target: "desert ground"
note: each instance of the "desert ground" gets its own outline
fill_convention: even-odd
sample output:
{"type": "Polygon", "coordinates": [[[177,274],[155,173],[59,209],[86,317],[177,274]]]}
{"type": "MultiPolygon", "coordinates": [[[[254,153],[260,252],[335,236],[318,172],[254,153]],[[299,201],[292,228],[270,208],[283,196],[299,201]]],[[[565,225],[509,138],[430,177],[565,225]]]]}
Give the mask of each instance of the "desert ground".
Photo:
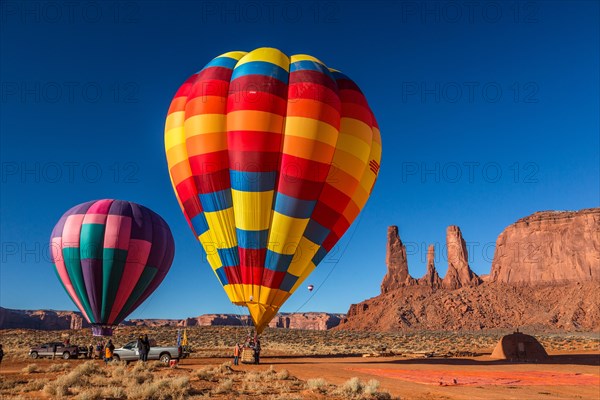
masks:
{"type": "MultiPolygon", "coordinates": [[[[6,354],[0,368],[0,399],[45,399],[64,398],[87,399],[176,399],[209,397],[227,399],[483,399],[600,399],[600,338],[598,333],[537,333],[537,337],[551,356],[542,363],[520,363],[492,360],[489,356],[499,338],[508,332],[451,332],[375,333],[340,331],[316,331],[267,329],[261,338],[263,348],[260,365],[231,365],[231,347],[252,332],[248,328],[222,327],[193,327],[187,329],[188,338],[194,352],[172,369],[156,362],[126,364],[122,362],[106,365],[100,360],[28,359],[29,345],[68,338],[73,344],[88,345],[94,342],[89,330],[62,331],[5,330],[0,332],[0,339],[6,354]]],[[[161,345],[175,344],[176,328],[118,328],[113,339],[116,345],[123,344],[139,335],[146,333],[161,345]]]]}

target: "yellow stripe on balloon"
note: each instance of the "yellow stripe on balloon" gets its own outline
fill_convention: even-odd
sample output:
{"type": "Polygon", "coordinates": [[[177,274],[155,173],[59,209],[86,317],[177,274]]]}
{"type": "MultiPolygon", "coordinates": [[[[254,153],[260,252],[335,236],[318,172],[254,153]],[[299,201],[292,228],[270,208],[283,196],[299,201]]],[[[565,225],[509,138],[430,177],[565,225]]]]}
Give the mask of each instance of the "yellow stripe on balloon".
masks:
{"type": "Polygon", "coordinates": [[[345,117],[341,119],[340,132],[343,132],[345,134],[357,137],[370,146],[372,140],[373,132],[372,127],[357,119],[345,117]]]}
{"type": "Polygon", "coordinates": [[[188,117],[185,121],[184,128],[185,126],[185,134],[186,138],[192,137],[192,136],[206,133],[223,132],[223,128],[226,126],[226,116],[222,114],[202,114],[188,117]]]}
{"type": "Polygon", "coordinates": [[[285,136],[290,135],[319,141],[335,147],[338,139],[338,130],[334,127],[325,122],[309,118],[294,116],[286,117],[285,128],[285,136]]]}
{"type": "Polygon", "coordinates": [[[300,61],[310,61],[315,62],[321,64],[325,68],[326,68],[325,64],[321,61],[315,57],[309,55],[303,54],[299,54],[295,55],[292,55],[290,59],[290,63],[292,63],[300,61]]]}
{"type": "Polygon", "coordinates": [[[256,49],[246,54],[240,59],[236,65],[236,68],[244,64],[249,62],[258,61],[269,62],[278,66],[289,72],[289,68],[290,60],[288,56],[279,50],[274,48],[265,47],[256,49]]]}
{"type": "Polygon", "coordinates": [[[238,60],[242,58],[243,56],[247,54],[247,52],[243,51],[232,51],[219,55],[221,56],[219,56],[215,58],[225,57],[232,58],[238,60]]]}
{"type": "Polygon", "coordinates": [[[291,274],[296,276],[300,276],[304,275],[306,268],[318,250],[320,246],[314,243],[307,238],[303,236],[300,241],[295,255],[289,267],[287,272],[291,274]]]}
{"type": "Polygon", "coordinates": [[[271,227],[269,232],[269,236],[267,248],[272,251],[280,254],[293,255],[296,251],[299,242],[302,237],[308,223],[310,219],[301,219],[287,216],[278,212],[274,211],[271,227]]]}
{"type": "Polygon", "coordinates": [[[232,207],[226,209],[212,212],[205,212],[205,216],[209,227],[212,232],[214,230],[215,247],[219,248],[229,248],[237,246],[237,238],[234,225],[229,223],[229,222],[234,220],[234,211],[232,207]]]}
{"type": "Polygon", "coordinates": [[[361,160],[367,160],[369,156],[371,148],[371,143],[366,143],[362,140],[353,135],[349,135],[341,133],[336,148],[337,149],[353,155],[361,160]]]}
{"type": "Polygon", "coordinates": [[[270,224],[271,210],[271,206],[273,199],[274,191],[254,192],[250,192],[240,191],[232,189],[232,197],[235,216],[235,223],[237,228],[245,230],[255,231],[268,229],[270,224]]]}

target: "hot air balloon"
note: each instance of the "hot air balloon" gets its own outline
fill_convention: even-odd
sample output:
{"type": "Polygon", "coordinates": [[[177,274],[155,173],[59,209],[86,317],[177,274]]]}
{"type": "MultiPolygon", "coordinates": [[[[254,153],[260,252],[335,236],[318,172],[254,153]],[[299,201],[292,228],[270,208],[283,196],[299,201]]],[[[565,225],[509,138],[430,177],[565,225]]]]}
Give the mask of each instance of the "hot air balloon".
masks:
{"type": "Polygon", "coordinates": [[[315,268],[348,229],[366,203],[378,176],[381,153],[381,137],[375,118],[358,86],[347,76],[309,55],[288,56],[275,48],[260,48],[249,52],[233,51],[217,57],[183,83],[172,100],[165,123],[165,146],[170,176],[177,199],[194,234],[202,244],[210,265],[232,303],[248,307],[258,334],[262,331],[281,306],[315,268]]]}
{"type": "Polygon", "coordinates": [[[315,286],[311,284],[307,286],[308,291],[311,292],[313,291],[314,287],[315,286]]]}
{"type": "Polygon", "coordinates": [[[146,299],[160,284],[169,270],[174,256],[174,241],[168,225],[159,215],[147,208],[132,202],[106,199],[83,203],[68,210],[59,220],[52,232],[50,242],[53,263],[58,277],[64,288],[84,317],[92,326],[92,331],[95,336],[112,336],[112,328],[120,323],[146,299]]]}

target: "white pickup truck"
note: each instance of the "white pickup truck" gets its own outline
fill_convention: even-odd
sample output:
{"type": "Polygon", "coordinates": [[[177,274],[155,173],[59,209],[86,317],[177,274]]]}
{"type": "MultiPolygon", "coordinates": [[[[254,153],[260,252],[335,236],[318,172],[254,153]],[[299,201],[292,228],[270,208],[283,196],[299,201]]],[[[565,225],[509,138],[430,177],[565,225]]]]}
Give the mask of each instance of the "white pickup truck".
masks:
{"type": "MultiPolygon", "coordinates": [[[[148,355],[148,360],[159,360],[165,364],[169,364],[171,359],[177,359],[181,358],[181,347],[174,346],[168,347],[151,346],[148,355]]],[[[113,358],[117,361],[121,360],[126,361],[136,361],[140,359],[139,349],[137,347],[137,341],[131,341],[123,346],[114,350],[113,354],[113,358]]]]}

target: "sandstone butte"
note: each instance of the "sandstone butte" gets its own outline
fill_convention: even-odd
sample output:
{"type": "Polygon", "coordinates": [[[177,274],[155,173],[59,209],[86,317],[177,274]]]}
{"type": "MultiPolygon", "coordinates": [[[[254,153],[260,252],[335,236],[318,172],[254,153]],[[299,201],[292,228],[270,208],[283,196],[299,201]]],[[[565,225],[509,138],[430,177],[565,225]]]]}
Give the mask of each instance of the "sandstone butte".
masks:
{"type": "Polygon", "coordinates": [[[386,254],[387,272],[382,282],[380,295],[357,304],[351,305],[346,317],[336,329],[384,331],[395,330],[451,330],[512,329],[516,327],[525,327],[533,331],[600,331],[600,208],[575,211],[550,211],[538,212],[519,220],[505,229],[498,237],[490,275],[478,277],[469,267],[467,250],[460,229],[454,225],[447,228],[446,241],[448,256],[448,272],[441,280],[434,266],[434,247],[429,245],[427,256],[427,274],[419,279],[414,279],[409,273],[405,247],[398,235],[398,227],[388,227],[386,254]]]}

